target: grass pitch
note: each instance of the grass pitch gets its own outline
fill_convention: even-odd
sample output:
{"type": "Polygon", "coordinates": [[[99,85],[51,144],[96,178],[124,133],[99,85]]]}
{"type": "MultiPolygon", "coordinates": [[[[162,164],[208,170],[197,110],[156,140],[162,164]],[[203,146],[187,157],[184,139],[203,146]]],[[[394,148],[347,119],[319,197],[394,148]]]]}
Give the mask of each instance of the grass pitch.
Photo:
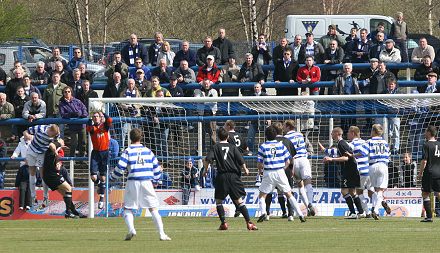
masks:
{"type": "Polygon", "coordinates": [[[228,218],[229,231],[218,231],[219,222],[217,218],[192,218],[168,217],[163,219],[166,233],[171,237],[173,241],[160,242],[159,238],[151,218],[135,218],[135,225],[138,235],[131,241],[123,241],[127,232],[123,218],[107,218],[67,220],[0,221],[0,252],[122,252],[190,252],[194,253],[203,252],[326,252],[440,252],[440,244],[438,240],[440,233],[440,219],[436,219],[433,223],[420,223],[420,218],[407,219],[403,218],[383,218],[377,222],[371,219],[355,220],[345,220],[341,217],[312,217],[305,223],[300,223],[299,219],[288,223],[286,219],[273,218],[269,221],[257,224],[259,231],[247,231],[244,222],[243,218],[228,218]]]}

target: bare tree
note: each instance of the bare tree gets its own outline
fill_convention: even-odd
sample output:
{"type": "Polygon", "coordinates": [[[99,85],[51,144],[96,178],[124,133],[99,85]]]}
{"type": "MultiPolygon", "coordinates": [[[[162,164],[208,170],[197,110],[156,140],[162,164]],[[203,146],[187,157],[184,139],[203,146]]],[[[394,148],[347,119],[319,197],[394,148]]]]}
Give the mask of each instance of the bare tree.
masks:
{"type": "Polygon", "coordinates": [[[247,26],[247,22],[245,17],[244,10],[242,2],[242,0],[239,0],[240,12],[242,20],[244,32],[245,32],[246,40],[250,51],[250,48],[252,44],[250,40],[248,27],[247,26]]]}
{"type": "Polygon", "coordinates": [[[85,0],[85,23],[86,31],[87,43],[88,55],[88,59],[89,61],[93,61],[92,49],[91,40],[90,28],[89,15],[89,0],[85,0]]]}
{"type": "Polygon", "coordinates": [[[249,0],[249,14],[250,18],[251,30],[252,38],[254,42],[257,42],[258,38],[258,33],[257,20],[256,1],[257,0],[249,0]]]}
{"type": "Polygon", "coordinates": [[[84,51],[84,40],[82,32],[82,26],[80,10],[79,5],[79,0],[75,0],[74,3],[75,13],[75,17],[77,22],[75,23],[77,24],[76,29],[78,36],[80,44],[81,50],[83,53],[84,51]]]}

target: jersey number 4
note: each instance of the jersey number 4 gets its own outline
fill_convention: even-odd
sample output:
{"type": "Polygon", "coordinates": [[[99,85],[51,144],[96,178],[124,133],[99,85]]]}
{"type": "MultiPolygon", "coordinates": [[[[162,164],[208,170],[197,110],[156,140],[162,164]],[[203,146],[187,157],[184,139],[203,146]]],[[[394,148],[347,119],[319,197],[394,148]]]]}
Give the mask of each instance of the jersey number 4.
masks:
{"type": "Polygon", "coordinates": [[[434,156],[439,157],[440,157],[440,151],[438,147],[438,145],[436,145],[435,148],[434,156]]]}
{"type": "Polygon", "coordinates": [[[225,151],[224,156],[224,160],[228,159],[227,158],[228,153],[229,151],[229,147],[222,147],[222,151],[225,151]]]}

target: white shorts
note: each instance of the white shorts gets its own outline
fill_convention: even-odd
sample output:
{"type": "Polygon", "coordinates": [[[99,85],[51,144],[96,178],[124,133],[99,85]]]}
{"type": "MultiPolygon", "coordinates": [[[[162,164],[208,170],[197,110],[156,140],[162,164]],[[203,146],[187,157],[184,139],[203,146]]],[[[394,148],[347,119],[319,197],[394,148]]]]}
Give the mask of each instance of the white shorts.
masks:
{"type": "Polygon", "coordinates": [[[364,189],[370,190],[371,186],[370,176],[360,176],[360,188],[358,189],[366,190],[364,189]]]}
{"type": "Polygon", "coordinates": [[[29,149],[26,156],[26,160],[28,164],[28,166],[33,167],[42,167],[44,162],[44,152],[43,154],[39,154],[34,152],[30,150],[29,149]]]}
{"type": "Polygon", "coordinates": [[[260,187],[259,186],[259,191],[268,194],[272,192],[276,188],[283,192],[290,192],[291,188],[289,184],[288,179],[284,170],[285,169],[280,169],[276,170],[264,170],[263,175],[260,187]]]}
{"type": "Polygon", "coordinates": [[[128,209],[151,208],[155,208],[159,206],[159,201],[154,189],[153,185],[151,180],[145,180],[141,181],[137,180],[128,180],[126,185],[124,197],[124,208],[128,209]]]}
{"type": "Polygon", "coordinates": [[[307,157],[301,157],[299,158],[295,158],[293,161],[294,175],[295,179],[300,180],[304,180],[313,178],[312,177],[311,170],[311,166],[309,161],[307,157]]]}
{"type": "Polygon", "coordinates": [[[375,163],[377,164],[370,165],[369,168],[369,174],[371,185],[372,187],[386,189],[388,186],[388,177],[389,179],[388,170],[388,165],[384,163],[375,163]]]}

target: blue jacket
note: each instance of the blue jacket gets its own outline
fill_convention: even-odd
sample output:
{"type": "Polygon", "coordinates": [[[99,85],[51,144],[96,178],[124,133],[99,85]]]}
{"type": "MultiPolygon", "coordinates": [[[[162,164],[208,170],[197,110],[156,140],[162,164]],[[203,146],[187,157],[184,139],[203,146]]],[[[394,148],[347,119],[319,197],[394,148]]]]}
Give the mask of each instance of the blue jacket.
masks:
{"type": "MultiPolygon", "coordinates": [[[[59,108],[59,113],[62,118],[84,118],[88,117],[88,114],[87,109],[83,103],[78,99],[73,97],[70,101],[66,101],[64,97],[60,99],[59,108]]],[[[72,131],[80,131],[85,126],[76,124],[74,125],[69,125],[69,129],[72,131]]]]}
{"type": "MultiPolygon", "coordinates": [[[[144,72],[146,81],[147,80],[151,80],[151,74],[150,69],[146,66],[142,66],[141,70],[142,69],[144,72]]],[[[136,79],[136,71],[139,70],[135,67],[130,67],[129,70],[129,78],[134,79],[136,79]]]]}
{"type": "Polygon", "coordinates": [[[67,66],[67,70],[70,72],[74,69],[79,67],[77,66],[81,63],[87,64],[87,62],[84,57],[82,57],[78,59],[77,60],[74,56],[69,62],[67,66]]]}
{"type": "Polygon", "coordinates": [[[196,65],[196,52],[190,49],[189,48],[188,52],[184,52],[183,50],[179,50],[176,54],[173,62],[173,66],[177,69],[180,65],[180,63],[183,59],[184,60],[188,61],[188,66],[191,67],[196,65]]]}

